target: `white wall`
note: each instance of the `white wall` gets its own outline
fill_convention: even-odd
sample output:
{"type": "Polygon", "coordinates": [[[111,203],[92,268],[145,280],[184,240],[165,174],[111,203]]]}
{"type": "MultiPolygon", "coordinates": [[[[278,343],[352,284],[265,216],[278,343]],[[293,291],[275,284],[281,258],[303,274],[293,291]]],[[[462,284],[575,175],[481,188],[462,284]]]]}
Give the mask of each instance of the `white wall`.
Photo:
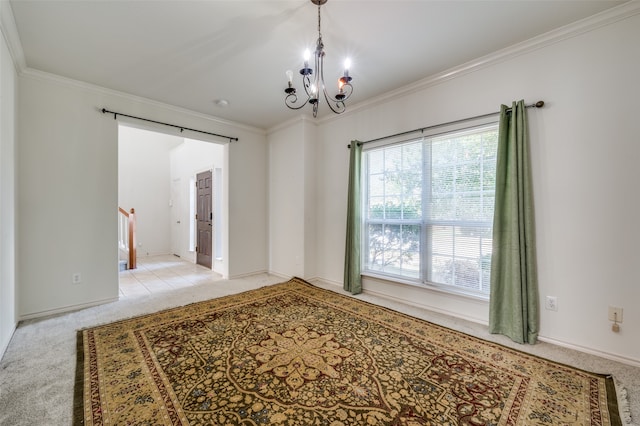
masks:
{"type": "Polygon", "coordinates": [[[183,142],[183,138],[131,127],[123,125],[119,127],[118,146],[118,205],[128,211],[134,207],[136,214],[136,225],[137,257],[161,254],[169,254],[171,250],[170,213],[170,150],[183,142]]]}
{"type": "MultiPolygon", "coordinates": [[[[224,145],[225,202],[229,208],[223,243],[228,253],[228,276],[235,277],[268,270],[268,245],[274,271],[287,275],[317,276],[335,283],[342,283],[348,153],[346,146],[352,139],[367,139],[496,110],[499,104],[523,98],[530,102],[545,99],[547,107],[530,113],[537,223],[540,294],[558,296],[559,312],[541,311],[541,337],[627,360],[640,362],[640,340],[632,326],[639,323],[636,244],[640,231],[636,218],[640,207],[635,188],[640,176],[636,161],[640,157],[638,108],[640,64],[636,42],[640,37],[640,19],[638,15],[524,53],[418,87],[412,93],[395,96],[321,123],[317,132],[300,123],[276,131],[267,139],[261,131],[217,120],[183,110],[29,70],[19,76],[17,192],[19,219],[0,218],[3,233],[17,226],[17,267],[14,276],[19,277],[17,316],[25,318],[111,300],[117,297],[116,209],[117,205],[117,121],[98,112],[101,107],[239,137],[240,141],[224,145]],[[613,334],[606,318],[609,304],[625,308],[621,333],[613,334]],[[287,207],[294,207],[292,226],[286,233],[273,235],[283,227],[287,207]],[[306,166],[289,171],[287,159],[299,161],[306,166]],[[71,285],[71,274],[82,272],[82,284],[71,285]],[[304,182],[301,189],[285,177],[290,173],[304,182]],[[285,202],[281,205],[266,202],[268,194],[285,202]],[[294,246],[294,264],[289,259],[290,242],[294,246]],[[302,268],[295,256],[302,250],[302,268]],[[302,213],[293,201],[303,203],[302,213]],[[300,136],[302,147],[294,145],[300,136]]],[[[365,280],[365,289],[481,322],[487,321],[487,304],[410,287],[365,280]]],[[[1,60],[2,155],[11,150],[12,136],[5,140],[5,120],[12,121],[5,90],[7,63],[5,46],[1,60]]],[[[2,156],[3,200],[17,193],[9,180],[5,188],[4,175],[12,172],[2,156]]],[[[10,305],[12,283],[6,284],[3,277],[0,309],[10,305]]],[[[0,329],[12,329],[10,321],[0,329]]]]}
{"type": "Polygon", "coordinates": [[[59,309],[116,299],[118,295],[116,228],[117,196],[117,122],[99,113],[96,108],[103,100],[59,83],[23,75],[20,80],[18,167],[18,209],[21,217],[18,233],[20,244],[18,255],[19,287],[19,312],[21,316],[54,312],[59,309]],[[74,273],[81,273],[81,283],[74,285],[71,278],[74,273]]]}
{"type": "MultiPolygon", "coordinates": [[[[347,187],[348,151],[346,146],[351,139],[367,140],[421,127],[496,111],[500,104],[522,99],[532,102],[542,99],[547,103],[543,110],[529,110],[537,231],[540,296],[552,295],[558,298],[558,312],[541,310],[540,338],[634,363],[640,363],[640,341],[636,327],[640,322],[640,286],[638,282],[638,241],[640,237],[638,183],[640,179],[640,145],[639,141],[640,57],[637,43],[640,38],[640,15],[636,14],[623,20],[494,61],[486,65],[418,85],[413,90],[324,121],[318,130],[318,225],[317,258],[318,276],[337,284],[342,284],[347,187]],[[624,322],[619,333],[613,333],[607,315],[609,304],[624,308],[624,322]]],[[[488,303],[414,287],[364,279],[364,289],[482,323],[488,322],[488,303]]],[[[277,154],[279,144],[292,145],[293,137],[282,129],[277,132],[283,140],[272,141],[272,154],[277,154]]],[[[287,187],[275,181],[272,194],[287,187]]],[[[271,165],[286,162],[284,158],[271,158],[271,165]]],[[[272,207],[272,215],[279,212],[272,207]]]]}
{"type": "Polygon", "coordinates": [[[316,226],[317,222],[316,211],[316,142],[315,138],[316,126],[305,117],[301,118],[269,134],[269,234],[270,272],[285,276],[296,276],[309,279],[316,277],[316,226]]]}
{"type": "Polygon", "coordinates": [[[222,205],[228,205],[228,227],[223,222],[223,249],[228,255],[228,276],[232,278],[268,271],[268,213],[267,204],[268,182],[268,147],[266,135],[254,135],[251,139],[249,134],[236,132],[241,140],[224,145],[225,156],[229,162],[223,165],[223,182],[228,182],[228,190],[223,193],[222,205]]]}
{"type": "Polygon", "coordinates": [[[20,214],[18,233],[18,274],[20,278],[18,316],[25,318],[62,311],[115,299],[118,295],[117,250],[117,196],[118,188],[117,167],[118,123],[112,116],[100,113],[101,107],[155,120],[237,137],[240,141],[225,145],[224,152],[229,211],[225,243],[229,245],[229,275],[233,277],[267,270],[266,239],[266,136],[260,131],[173,107],[26,69],[19,78],[18,210],[20,214]],[[78,286],[71,283],[72,273],[80,272],[83,280],[78,286]]]}
{"type": "Polygon", "coordinates": [[[304,121],[300,120],[280,131],[273,132],[269,136],[269,250],[270,257],[269,264],[270,272],[277,274],[304,277],[304,202],[305,186],[303,157],[304,153],[304,121]]]}
{"type": "MultiPolygon", "coordinates": [[[[0,360],[5,352],[16,326],[16,248],[17,244],[16,235],[17,220],[16,213],[16,112],[17,90],[17,76],[15,67],[4,37],[0,37],[0,360]]],[[[3,5],[0,11],[2,19],[6,18],[3,5]]]]}
{"type": "MultiPolygon", "coordinates": [[[[184,143],[173,148],[170,153],[171,181],[177,181],[180,187],[179,191],[180,199],[176,201],[172,208],[177,208],[181,210],[175,213],[181,223],[171,225],[180,227],[181,240],[176,244],[179,249],[177,254],[192,262],[196,261],[195,251],[189,251],[189,221],[194,221],[193,217],[189,216],[191,182],[198,173],[211,170],[215,180],[215,168],[223,168],[224,160],[224,147],[220,144],[189,139],[184,139],[184,143]]],[[[213,270],[225,275],[226,267],[224,267],[227,261],[224,253],[214,253],[214,257],[222,257],[222,261],[213,261],[213,270]]],[[[220,202],[224,194],[214,194],[218,199],[214,202],[220,202]]],[[[228,212],[225,205],[222,213],[226,217],[228,212]]],[[[214,232],[222,232],[222,229],[214,229],[214,232]]]]}

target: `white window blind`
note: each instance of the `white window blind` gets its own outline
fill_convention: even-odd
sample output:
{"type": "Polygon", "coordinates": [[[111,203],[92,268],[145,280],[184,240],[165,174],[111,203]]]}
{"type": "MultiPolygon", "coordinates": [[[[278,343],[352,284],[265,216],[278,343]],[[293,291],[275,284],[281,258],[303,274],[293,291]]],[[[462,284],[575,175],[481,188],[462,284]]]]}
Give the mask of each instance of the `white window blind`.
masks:
{"type": "Polygon", "coordinates": [[[363,155],[364,191],[363,234],[364,272],[409,280],[452,290],[488,296],[491,257],[497,139],[498,133],[497,124],[492,124],[365,150],[363,155]]]}

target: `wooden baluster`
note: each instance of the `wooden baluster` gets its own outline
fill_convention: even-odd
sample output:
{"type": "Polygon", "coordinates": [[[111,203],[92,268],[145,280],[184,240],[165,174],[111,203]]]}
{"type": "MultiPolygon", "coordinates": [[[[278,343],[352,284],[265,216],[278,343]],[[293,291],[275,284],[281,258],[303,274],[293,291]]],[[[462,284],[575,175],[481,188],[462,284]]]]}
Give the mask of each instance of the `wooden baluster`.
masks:
{"type": "Polygon", "coordinates": [[[129,216],[129,269],[136,269],[136,260],[137,256],[136,249],[136,222],[135,209],[131,208],[129,216]]]}

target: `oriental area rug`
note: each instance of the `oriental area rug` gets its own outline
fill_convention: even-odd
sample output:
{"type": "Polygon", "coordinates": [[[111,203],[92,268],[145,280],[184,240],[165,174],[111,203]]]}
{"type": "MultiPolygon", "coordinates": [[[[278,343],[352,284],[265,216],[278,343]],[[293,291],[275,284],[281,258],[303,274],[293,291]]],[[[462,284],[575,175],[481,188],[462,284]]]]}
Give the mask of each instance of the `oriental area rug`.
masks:
{"type": "Polygon", "coordinates": [[[298,278],[280,284],[79,331],[74,425],[330,425],[621,425],[612,378],[589,373],[501,346],[381,307],[314,286],[298,278]]]}

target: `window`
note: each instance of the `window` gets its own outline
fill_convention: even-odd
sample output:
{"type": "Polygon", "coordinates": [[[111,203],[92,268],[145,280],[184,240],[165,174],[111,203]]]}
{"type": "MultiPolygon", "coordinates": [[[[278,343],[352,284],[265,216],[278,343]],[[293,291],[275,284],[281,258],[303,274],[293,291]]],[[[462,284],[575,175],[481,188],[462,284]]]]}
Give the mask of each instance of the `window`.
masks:
{"type": "Polygon", "coordinates": [[[366,149],[363,154],[364,193],[363,256],[364,273],[400,278],[456,291],[488,296],[490,271],[498,131],[497,123],[456,131],[431,137],[366,149]]]}

